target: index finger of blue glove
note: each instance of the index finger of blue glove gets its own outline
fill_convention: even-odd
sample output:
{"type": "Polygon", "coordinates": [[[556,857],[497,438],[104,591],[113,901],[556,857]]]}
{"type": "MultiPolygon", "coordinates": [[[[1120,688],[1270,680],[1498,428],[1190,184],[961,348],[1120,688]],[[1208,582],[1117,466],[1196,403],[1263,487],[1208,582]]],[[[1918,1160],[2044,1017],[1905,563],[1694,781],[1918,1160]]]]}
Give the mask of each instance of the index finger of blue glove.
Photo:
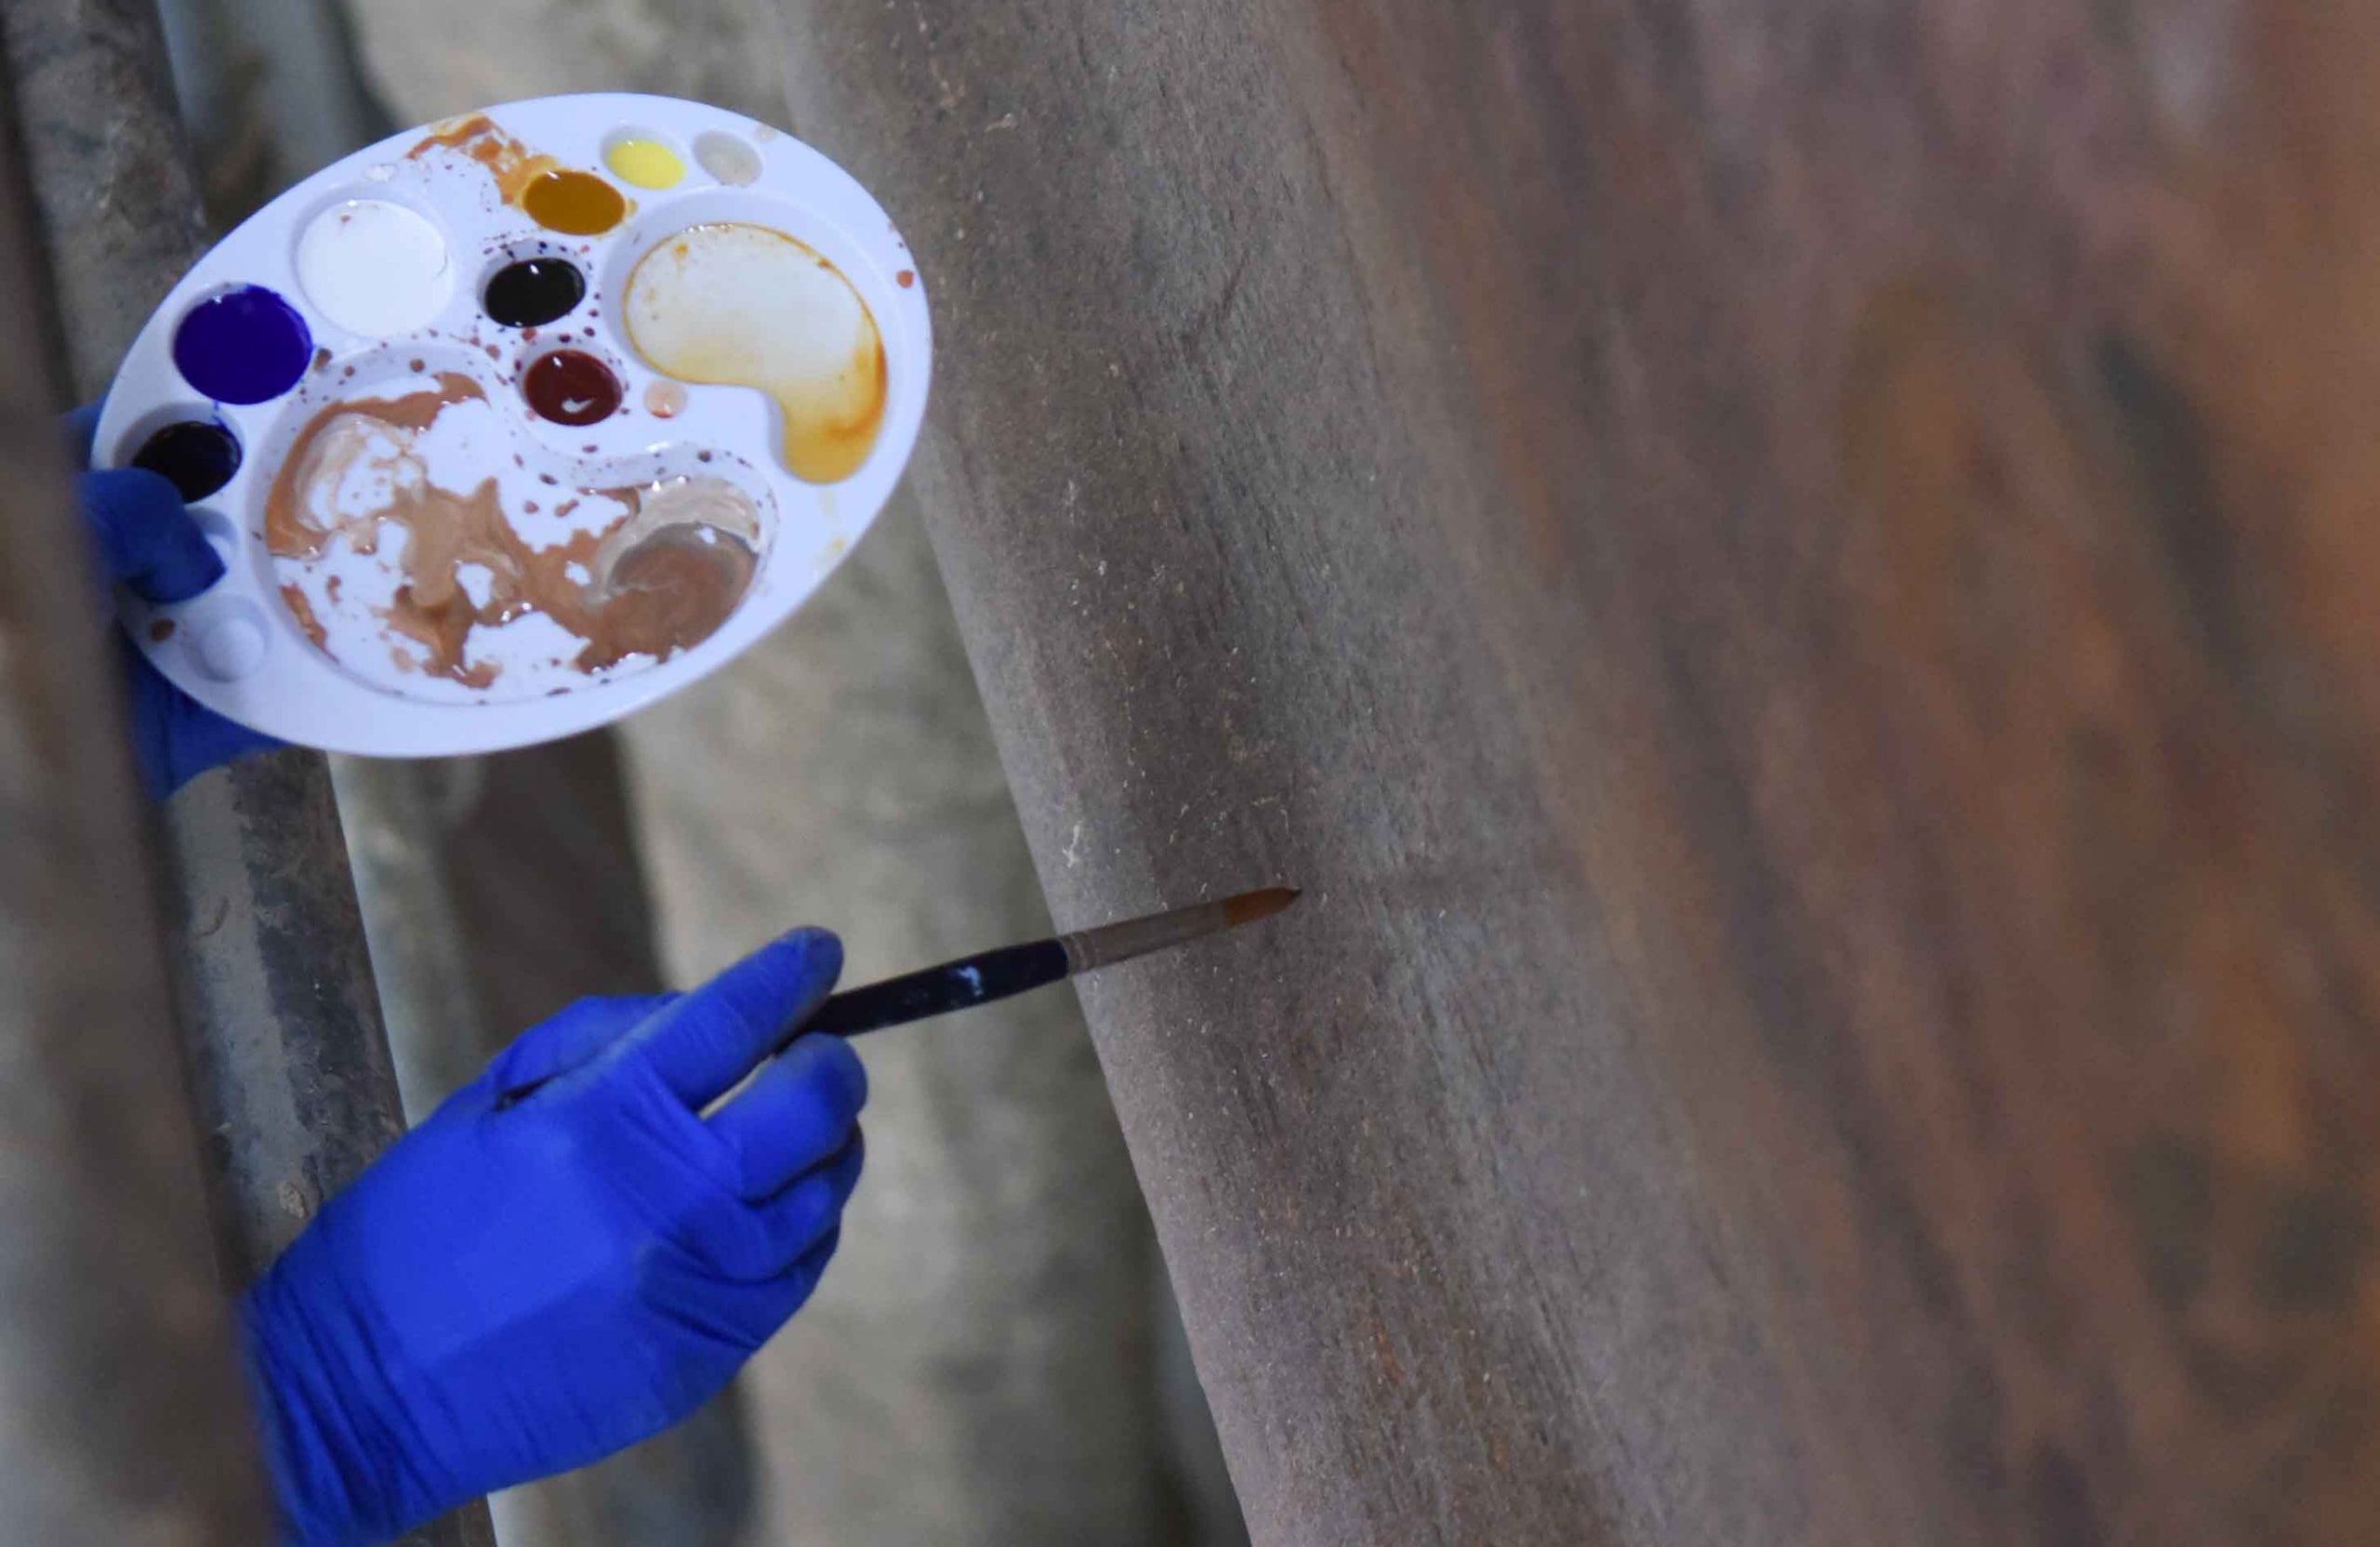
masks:
{"type": "Polygon", "coordinates": [[[178,493],[167,480],[144,469],[118,469],[81,474],[78,488],[81,503],[110,575],[152,603],[186,601],[212,586],[224,573],[223,562],[190,515],[178,493]]]}
{"type": "Polygon", "coordinates": [[[797,1040],[785,1053],[771,1061],[743,1091],[707,1120],[736,1159],[740,1197],[754,1202],[771,1197],[843,1147],[867,1095],[867,1076],[859,1057],[840,1037],[811,1036],[797,1040]]]}
{"type": "Polygon", "coordinates": [[[639,1030],[629,1045],[679,1099],[699,1110],[730,1090],[824,1000],[840,972],[840,941],[824,930],[804,929],[781,936],[681,998],[639,1030]]]}
{"type": "Polygon", "coordinates": [[[588,1064],[619,1040],[675,1001],[677,995],[580,998],[516,1038],[491,1061],[484,1080],[494,1094],[538,1085],[588,1064]]]}

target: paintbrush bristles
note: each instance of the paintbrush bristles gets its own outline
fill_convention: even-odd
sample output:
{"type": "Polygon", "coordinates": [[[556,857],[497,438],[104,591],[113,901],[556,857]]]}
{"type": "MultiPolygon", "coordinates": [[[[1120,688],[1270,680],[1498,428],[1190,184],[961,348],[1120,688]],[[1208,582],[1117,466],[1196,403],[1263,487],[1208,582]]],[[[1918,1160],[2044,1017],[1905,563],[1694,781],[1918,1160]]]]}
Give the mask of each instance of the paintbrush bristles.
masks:
{"type": "Polygon", "coordinates": [[[1059,936],[1072,974],[1078,974],[1183,943],[1276,914],[1296,900],[1300,892],[1292,888],[1271,888],[1216,902],[1196,905],[1154,916],[1059,936]]]}
{"type": "Polygon", "coordinates": [[[1248,892],[1226,900],[1223,905],[1228,925],[1234,927],[1260,920],[1278,913],[1294,902],[1302,895],[1300,889],[1289,887],[1274,887],[1248,892]]]}

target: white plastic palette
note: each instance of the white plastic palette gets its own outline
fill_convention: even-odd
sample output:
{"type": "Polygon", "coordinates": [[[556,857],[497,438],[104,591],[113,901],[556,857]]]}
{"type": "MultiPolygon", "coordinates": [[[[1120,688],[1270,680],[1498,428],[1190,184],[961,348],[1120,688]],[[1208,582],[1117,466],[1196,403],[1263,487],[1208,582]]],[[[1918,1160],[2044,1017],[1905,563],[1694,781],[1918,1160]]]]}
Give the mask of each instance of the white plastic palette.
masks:
{"type": "Polygon", "coordinates": [[[698,102],[609,93],[520,102],[393,137],[311,178],[229,235],[177,288],[129,350],[99,428],[99,465],[152,465],[177,478],[229,567],[224,580],[191,603],[158,608],[121,596],[125,626],[160,671],[212,709],[284,740],[365,755],[449,755],[521,746],[592,728],[655,701],[731,659],[799,606],[864,533],[897,483],[920,427],[931,368],[926,295],[892,222],[852,177],[792,138],[698,102]],[[496,274],[556,276],[560,263],[579,271],[585,298],[549,323],[506,326],[485,310],[496,274]],[[174,455],[228,437],[239,449],[238,470],[214,490],[174,455]],[[866,322],[882,348],[867,360],[866,322]]]}

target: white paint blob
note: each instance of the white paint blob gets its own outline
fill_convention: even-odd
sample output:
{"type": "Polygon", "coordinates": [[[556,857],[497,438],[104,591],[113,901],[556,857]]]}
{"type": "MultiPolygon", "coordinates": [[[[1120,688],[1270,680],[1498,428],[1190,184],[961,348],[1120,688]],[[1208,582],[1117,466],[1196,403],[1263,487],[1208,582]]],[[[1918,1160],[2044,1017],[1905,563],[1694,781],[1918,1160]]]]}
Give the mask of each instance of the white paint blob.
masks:
{"type": "Polygon", "coordinates": [[[698,137],[694,147],[696,161],[703,170],[721,184],[732,186],[745,186],[757,182],[763,170],[760,155],[750,144],[739,137],[720,130],[710,130],[698,137]]]}
{"type": "Polygon", "coordinates": [[[298,254],[298,275],[307,298],[330,322],[350,332],[370,337],[388,337],[423,328],[440,314],[454,291],[455,272],[446,242],[431,220],[403,205],[378,200],[354,200],[329,207],[312,219],[299,240],[298,254]]]}
{"type": "Polygon", "coordinates": [[[267,641],[262,628],[249,616],[237,614],[209,622],[199,632],[196,643],[201,668],[218,681],[231,681],[253,672],[262,660],[267,641]]]}

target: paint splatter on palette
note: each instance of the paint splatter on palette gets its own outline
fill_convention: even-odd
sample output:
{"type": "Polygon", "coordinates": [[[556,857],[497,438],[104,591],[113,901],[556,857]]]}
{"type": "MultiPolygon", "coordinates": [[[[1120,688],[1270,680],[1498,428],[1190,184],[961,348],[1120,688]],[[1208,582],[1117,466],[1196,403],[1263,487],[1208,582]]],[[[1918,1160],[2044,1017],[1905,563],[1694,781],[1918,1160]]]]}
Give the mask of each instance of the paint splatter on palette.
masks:
{"type": "Polygon", "coordinates": [[[394,137],[307,180],[227,237],[169,297],[129,352],[99,430],[103,462],[151,467],[176,482],[228,562],[226,580],[189,604],[161,608],[121,598],[127,631],[163,671],[210,707],[286,740],[364,754],[443,755],[517,746],[591,728],[651,702],[731,658],[797,608],[862,535],[899,479],[923,416],[932,337],[915,264],[889,218],[856,181],[794,139],[697,102],[598,94],[500,106],[394,137]]]}

